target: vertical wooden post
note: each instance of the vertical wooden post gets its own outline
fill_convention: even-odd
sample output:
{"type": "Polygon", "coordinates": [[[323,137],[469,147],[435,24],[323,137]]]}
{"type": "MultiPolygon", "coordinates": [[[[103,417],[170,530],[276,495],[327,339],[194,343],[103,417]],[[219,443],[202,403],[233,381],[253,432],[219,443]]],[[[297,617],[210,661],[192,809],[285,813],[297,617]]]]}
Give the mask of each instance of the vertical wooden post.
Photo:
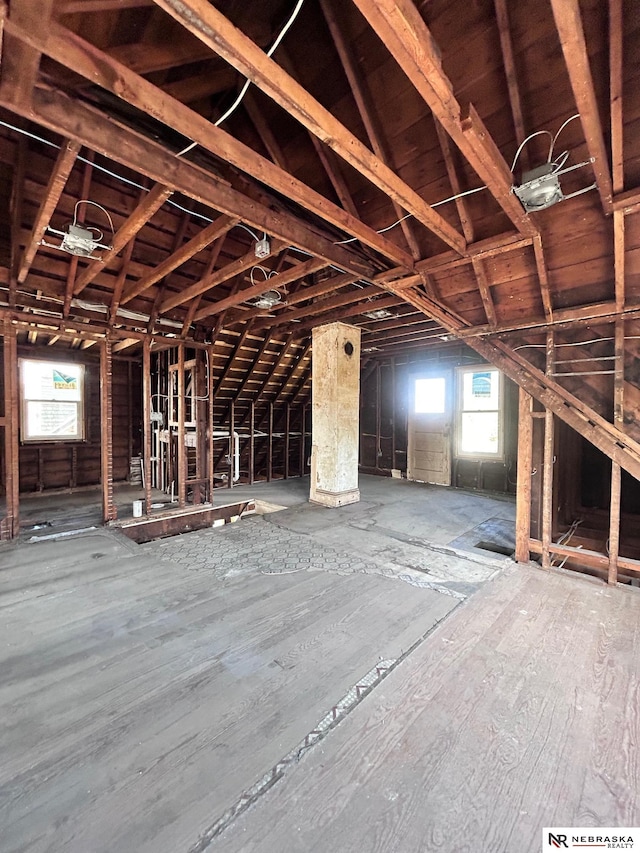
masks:
{"type": "Polygon", "coordinates": [[[100,355],[100,387],[101,409],[101,477],[103,518],[104,524],[117,519],[117,510],[113,498],[113,423],[112,400],[112,343],[108,335],[101,346],[100,355]]]}
{"type": "MultiPolygon", "coordinates": [[[[545,426],[544,435],[543,477],[542,514],[542,568],[548,570],[551,565],[549,548],[551,544],[553,523],[553,476],[554,454],[554,416],[552,411],[546,408],[544,422],[545,426]]],[[[553,331],[548,331],[547,336],[547,347],[546,370],[547,375],[554,374],[555,358],[555,347],[553,331]]]]}
{"type": "Polygon", "coordinates": [[[290,403],[287,402],[286,407],[285,434],[285,449],[284,472],[284,479],[289,479],[289,463],[290,441],[290,403]]]}
{"type": "Polygon", "coordinates": [[[381,451],[381,374],[380,363],[377,361],[376,368],[376,424],[375,453],[376,453],[375,464],[376,469],[380,467],[381,451]]]}
{"type": "Polygon", "coordinates": [[[395,357],[392,357],[391,362],[391,381],[392,403],[392,447],[391,451],[392,469],[396,469],[396,388],[396,361],[395,357]]]}
{"type": "Polygon", "coordinates": [[[251,399],[250,406],[250,430],[249,453],[249,484],[253,486],[254,480],[255,454],[255,401],[251,399]]]}
{"type": "Polygon", "coordinates": [[[269,404],[268,437],[268,447],[267,470],[267,482],[272,481],[273,471],[273,420],[274,406],[272,400],[269,404]]]}
{"type": "MultiPolygon", "coordinates": [[[[614,586],[617,582],[617,575],[620,539],[621,491],[621,469],[619,464],[612,461],[609,531],[609,554],[608,583],[614,586]]],[[[615,325],[614,424],[617,428],[624,431],[624,322],[623,318],[617,318],[615,325]]]]}
{"type": "Polygon", "coordinates": [[[178,409],[178,437],[177,460],[177,473],[178,503],[181,508],[185,506],[186,502],[186,459],[185,436],[185,370],[184,365],[185,359],[184,346],[184,342],[180,341],[178,345],[178,366],[177,375],[178,409]]]}
{"type": "Polygon", "coordinates": [[[152,445],[152,435],[151,412],[152,408],[151,389],[151,342],[148,337],[143,340],[143,446],[142,454],[144,478],[143,485],[145,496],[145,514],[149,515],[151,511],[151,491],[152,473],[151,469],[152,445]]]}
{"type": "Polygon", "coordinates": [[[228,480],[227,484],[229,489],[233,488],[234,464],[235,440],[234,436],[235,426],[235,404],[233,400],[230,405],[229,426],[229,467],[228,480]]]}
{"type": "Polygon", "coordinates": [[[214,461],[214,397],[213,356],[213,347],[211,346],[206,352],[208,368],[208,383],[207,387],[208,405],[208,422],[207,467],[209,483],[209,499],[212,504],[213,500],[215,482],[214,461]]]}
{"type": "Polygon", "coordinates": [[[4,411],[4,421],[6,500],[6,516],[0,528],[1,534],[0,538],[11,539],[18,535],[20,526],[19,515],[19,394],[17,347],[16,331],[8,318],[4,320],[3,339],[4,385],[5,400],[4,411]]]}
{"type": "Polygon", "coordinates": [[[533,436],[532,397],[520,387],[519,392],[518,444],[516,500],[516,520],[515,537],[516,543],[515,558],[517,562],[528,562],[530,557],[529,545],[531,522],[531,483],[533,436]]]}
{"type": "Polygon", "coordinates": [[[128,439],[128,459],[129,465],[131,459],[133,456],[133,435],[134,431],[133,414],[133,366],[131,361],[127,361],[128,385],[127,417],[128,423],[127,433],[128,439]]]}
{"type": "Polygon", "coordinates": [[[306,404],[302,403],[301,407],[300,426],[300,432],[301,436],[300,441],[300,477],[304,476],[305,470],[305,454],[306,438],[305,434],[306,428],[306,404]]]}

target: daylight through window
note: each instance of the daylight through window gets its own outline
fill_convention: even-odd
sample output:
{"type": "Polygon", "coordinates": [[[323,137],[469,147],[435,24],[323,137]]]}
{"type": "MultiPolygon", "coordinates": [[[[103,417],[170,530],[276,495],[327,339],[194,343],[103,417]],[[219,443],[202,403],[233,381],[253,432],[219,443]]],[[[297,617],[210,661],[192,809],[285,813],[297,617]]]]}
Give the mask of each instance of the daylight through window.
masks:
{"type": "Polygon", "coordinates": [[[503,452],[502,443],[502,379],[499,370],[484,367],[460,370],[460,397],[458,435],[458,455],[501,457],[503,452]]]}
{"type": "Polygon", "coordinates": [[[21,435],[23,441],[47,441],[80,440],[84,439],[84,366],[73,363],[20,359],[21,390],[21,435]]]}

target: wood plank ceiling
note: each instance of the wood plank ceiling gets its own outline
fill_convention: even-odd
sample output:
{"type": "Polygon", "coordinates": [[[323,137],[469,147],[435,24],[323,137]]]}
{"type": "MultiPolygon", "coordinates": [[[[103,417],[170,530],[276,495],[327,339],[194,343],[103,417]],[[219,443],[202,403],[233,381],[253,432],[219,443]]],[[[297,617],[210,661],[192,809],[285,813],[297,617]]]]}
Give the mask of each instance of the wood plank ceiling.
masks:
{"type": "Polygon", "coordinates": [[[560,377],[538,355],[550,329],[561,343],[608,336],[616,320],[625,320],[630,340],[640,316],[640,164],[639,7],[631,0],[348,0],[215,0],[12,0],[4,20],[0,80],[0,178],[5,186],[0,218],[11,243],[0,244],[0,284],[3,315],[24,326],[33,341],[52,342],[69,333],[78,348],[111,334],[117,351],[134,351],[149,334],[160,345],[176,338],[211,343],[214,363],[231,399],[246,388],[258,363],[267,379],[273,367],[288,382],[296,365],[295,399],[308,392],[311,329],[338,318],[362,327],[365,356],[384,359],[439,346],[448,335],[462,338],[633,474],[640,475],[640,436],[611,422],[612,389],[560,377]],[[547,163],[550,138],[562,127],[551,158],[558,168],[586,164],[561,176],[565,195],[594,184],[595,189],[529,215],[511,189],[523,171],[547,163]],[[78,223],[104,233],[98,260],[87,261],[52,247],[76,215],[78,223]],[[256,258],[256,243],[265,235],[270,241],[263,258],[256,258]],[[525,136],[536,133],[522,149],[512,176],[512,160],[525,136]],[[271,294],[275,304],[256,301],[271,294]]]}

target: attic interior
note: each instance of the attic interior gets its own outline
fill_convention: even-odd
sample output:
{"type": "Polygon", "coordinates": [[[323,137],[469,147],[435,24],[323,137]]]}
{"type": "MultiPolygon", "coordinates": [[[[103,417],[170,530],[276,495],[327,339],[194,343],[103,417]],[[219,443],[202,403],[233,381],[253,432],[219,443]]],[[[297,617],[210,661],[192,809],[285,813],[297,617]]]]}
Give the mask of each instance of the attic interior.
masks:
{"type": "MultiPolygon", "coordinates": [[[[640,10],[632,0],[242,0],[11,0],[2,10],[0,81],[0,484],[0,537],[7,560],[73,494],[82,513],[94,498],[100,506],[89,520],[143,544],[233,519],[290,488],[348,518],[358,501],[358,474],[367,495],[412,486],[416,501],[458,493],[515,506],[506,549],[473,539],[492,556],[515,556],[513,583],[560,590],[565,579],[611,596],[633,593],[640,580],[640,434],[636,416],[640,394],[640,64],[640,10]]],[[[626,806],[608,818],[631,821],[638,811],[626,806]]]]}

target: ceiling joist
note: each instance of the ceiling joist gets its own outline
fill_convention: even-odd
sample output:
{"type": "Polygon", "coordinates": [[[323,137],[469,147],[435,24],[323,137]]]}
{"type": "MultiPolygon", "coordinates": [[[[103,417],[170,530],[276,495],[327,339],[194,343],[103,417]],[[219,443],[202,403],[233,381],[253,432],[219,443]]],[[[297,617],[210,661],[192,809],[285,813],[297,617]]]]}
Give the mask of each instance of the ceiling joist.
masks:
{"type": "Polygon", "coordinates": [[[157,4],[212,50],[220,55],[261,89],[376,186],[456,251],[464,251],[464,239],[412,189],[408,186],[298,83],[216,9],[204,0],[156,0],[157,4]]]}

